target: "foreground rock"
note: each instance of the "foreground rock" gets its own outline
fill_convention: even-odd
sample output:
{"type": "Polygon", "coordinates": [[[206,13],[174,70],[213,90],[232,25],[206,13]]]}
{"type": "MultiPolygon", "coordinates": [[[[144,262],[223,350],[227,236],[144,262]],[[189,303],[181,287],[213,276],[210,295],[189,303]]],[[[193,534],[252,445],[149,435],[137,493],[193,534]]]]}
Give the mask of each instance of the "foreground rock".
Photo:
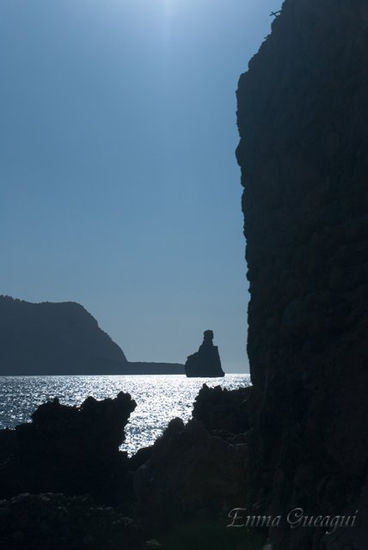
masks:
{"type": "Polygon", "coordinates": [[[237,434],[246,432],[249,428],[247,409],[247,404],[251,391],[251,387],[240,388],[235,390],[229,390],[220,386],[209,388],[205,383],[201,389],[195,400],[192,415],[194,419],[200,421],[204,425],[207,430],[225,434],[237,434]]]}
{"type": "Polygon", "coordinates": [[[221,366],[221,362],[217,346],[213,346],[213,337],[214,335],[212,330],[206,330],[204,333],[204,337],[203,342],[197,352],[189,356],[188,357],[185,366],[185,372],[187,377],[223,377],[224,373],[221,366]]]}
{"type": "Polygon", "coordinates": [[[131,519],[127,518],[110,508],[95,504],[89,497],[67,497],[61,494],[46,493],[38,495],[22,494],[9,500],[0,500],[0,536],[1,548],[8,550],[97,550],[121,550],[125,548],[131,550],[139,550],[148,547],[142,542],[143,538],[131,519]]]}
{"type": "Polygon", "coordinates": [[[242,537],[225,529],[229,509],[245,504],[247,461],[246,406],[249,388],[230,391],[204,386],[196,400],[194,419],[186,425],[179,419],[172,420],[164,433],[153,446],[139,451],[130,459],[118,448],[124,440],[124,428],[135,403],[128,394],[120,393],[117,398],[98,401],[90,397],[79,407],[62,406],[56,399],[39,407],[33,414],[31,423],[18,426],[13,430],[0,430],[0,496],[7,499],[0,502],[0,546],[10,550],[31,549],[60,549],[98,548],[117,549],[164,548],[171,550],[187,547],[216,550],[233,549],[242,537]]]}
{"type": "Polygon", "coordinates": [[[178,418],[171,421],[163,435],[153,445],[150,458],[137,469],[134,480],[137,502],[137,515],[142,517],[145,524],[158,531],[166,529],[173,525],[190,520],[211,520],[223,521],[229,510],[244,503],[246,487],[247,455],[247,443],[232,444],[220,437],[210,434],[200,421],[192,420],[186,425],[178,418]]]}
{"type": "Polygon", "coordinates": [[[368,438],[367,422],[368,352],[368,197],[367,193],[368,109],[368,6],[366,0],[339,2],[332,0],[285,0],[281,14],[274,21],[271,33],[249,65],[249,72],[240,77],[238,93],[238,122],[241,139],[237,153],[245,189],[243,201],[250,287],[248,351],[254,388],[250,418],[252,437],[250,447],[250,501],[261,513],[285,516],[293,507],[302,507],[308,515],[347,515],[359,509],[361,529],[339,529],[337,535],[326,537],[320,528],[291,529],[285,525],[270,532],[273,550],[366,549],[368,545],[368,518],[363,513],[368,503],[367,460],[368,438]]]}
{"type": "Polygon", "coordinates": [[[125,506],[130,500],[127,472],[128,461],[127,454],[118,450],[125,438],[124,427],[136,405],[129,395],[122,392],[116,398],[97,401],[91,397],[87,398],[80,407],[73,407],[60,404],[57,399],[42,405],[32,414],[32,423],[19,425],[13,430],[0,430],[0,496],[7,497],[23,492],[62,492],[69,495],[88,494],[93,496],[97,501],[116,505],[125,506]]]}

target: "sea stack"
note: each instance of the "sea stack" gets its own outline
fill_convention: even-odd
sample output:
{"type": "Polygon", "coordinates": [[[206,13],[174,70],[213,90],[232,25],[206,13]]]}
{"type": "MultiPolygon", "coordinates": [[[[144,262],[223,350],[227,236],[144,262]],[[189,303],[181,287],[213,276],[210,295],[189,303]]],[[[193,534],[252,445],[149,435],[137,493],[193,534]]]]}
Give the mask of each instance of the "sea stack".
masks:
{"type": "Polygon", "coordinates": [[[222,369],[221,362],[217,346],[214,346],[213,341],[214,334],[212,330],[205,330],[204,335],[203,342],[199,348],[198,352],[188,356],[185,366],[185,372],[187,377],[223,377],[224,373],[222,369]]]}

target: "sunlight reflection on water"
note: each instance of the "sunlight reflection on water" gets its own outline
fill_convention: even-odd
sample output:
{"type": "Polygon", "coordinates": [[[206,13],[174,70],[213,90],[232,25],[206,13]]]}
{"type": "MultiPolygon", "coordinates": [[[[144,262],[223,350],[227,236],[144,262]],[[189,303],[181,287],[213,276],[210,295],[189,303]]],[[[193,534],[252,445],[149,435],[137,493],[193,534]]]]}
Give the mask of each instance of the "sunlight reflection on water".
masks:
{"type": "Polygon", "coordinates": [[[152,444],[173,417],[179,417],[186,421],[190,418],[194,399],[204,383],[210,386],[220,385],[229,389],[249,385],[249,374],[227,374],[224,379],[187,378],[183,375],[89,376],[36,376],[0,377],[0,428],[11,427],[30,420],[30,416],[37,406],[57,396],[63,404],[80,405],[89,394],[97,399],[116,396],[120,391],[128,392],[137,403],[137,407],[130,417],[130,421],[126,429],[127,438],[121,448],[132,454],[142,447],[152,444]]]}

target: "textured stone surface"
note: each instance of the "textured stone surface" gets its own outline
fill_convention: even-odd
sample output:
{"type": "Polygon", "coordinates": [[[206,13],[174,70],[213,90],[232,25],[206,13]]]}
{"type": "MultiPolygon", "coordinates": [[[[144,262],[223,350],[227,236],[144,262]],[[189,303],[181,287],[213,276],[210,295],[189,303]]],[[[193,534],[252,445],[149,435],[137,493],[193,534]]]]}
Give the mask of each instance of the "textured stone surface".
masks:
{"type": "MultiPolygon", "coordinates": [[[[243,204],[250,290],[248,351],[254,388],[249,409],[252,432],[250,502],[269,512],[285,513],[294,506],[301,506],[311,513],[347,513],[358,508],[364,511],[367,491],[368,407],[366,392],[368,385],[368,93],[368,3],[362,0],[285,0],[280,16],[275,19],[271,33],[249,64],[249,71],[240,78],[238,92],[238,123],[241,139],[237,152],[244,187],[243,204]]],[[[275,549],[311,550],[322,548],[367,548],[367,534],[357,530],[340,532],[336,544],[330,537],[321,542],[322,533],[314,528],[294,531],[279,529],[271,534],[275,549]]]]}

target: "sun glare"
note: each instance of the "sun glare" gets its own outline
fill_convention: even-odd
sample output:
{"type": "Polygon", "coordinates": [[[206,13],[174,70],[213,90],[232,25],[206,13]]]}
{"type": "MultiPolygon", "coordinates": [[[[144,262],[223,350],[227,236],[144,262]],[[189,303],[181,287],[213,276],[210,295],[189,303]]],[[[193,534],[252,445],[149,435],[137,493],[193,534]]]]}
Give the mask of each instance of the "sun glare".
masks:
{"type": "Polygon", "coordinates": [[[174,15],[175,7],[175,0],[163,0],[164,10],[165,14],[167,17],[171,17],[174,15]]]}

